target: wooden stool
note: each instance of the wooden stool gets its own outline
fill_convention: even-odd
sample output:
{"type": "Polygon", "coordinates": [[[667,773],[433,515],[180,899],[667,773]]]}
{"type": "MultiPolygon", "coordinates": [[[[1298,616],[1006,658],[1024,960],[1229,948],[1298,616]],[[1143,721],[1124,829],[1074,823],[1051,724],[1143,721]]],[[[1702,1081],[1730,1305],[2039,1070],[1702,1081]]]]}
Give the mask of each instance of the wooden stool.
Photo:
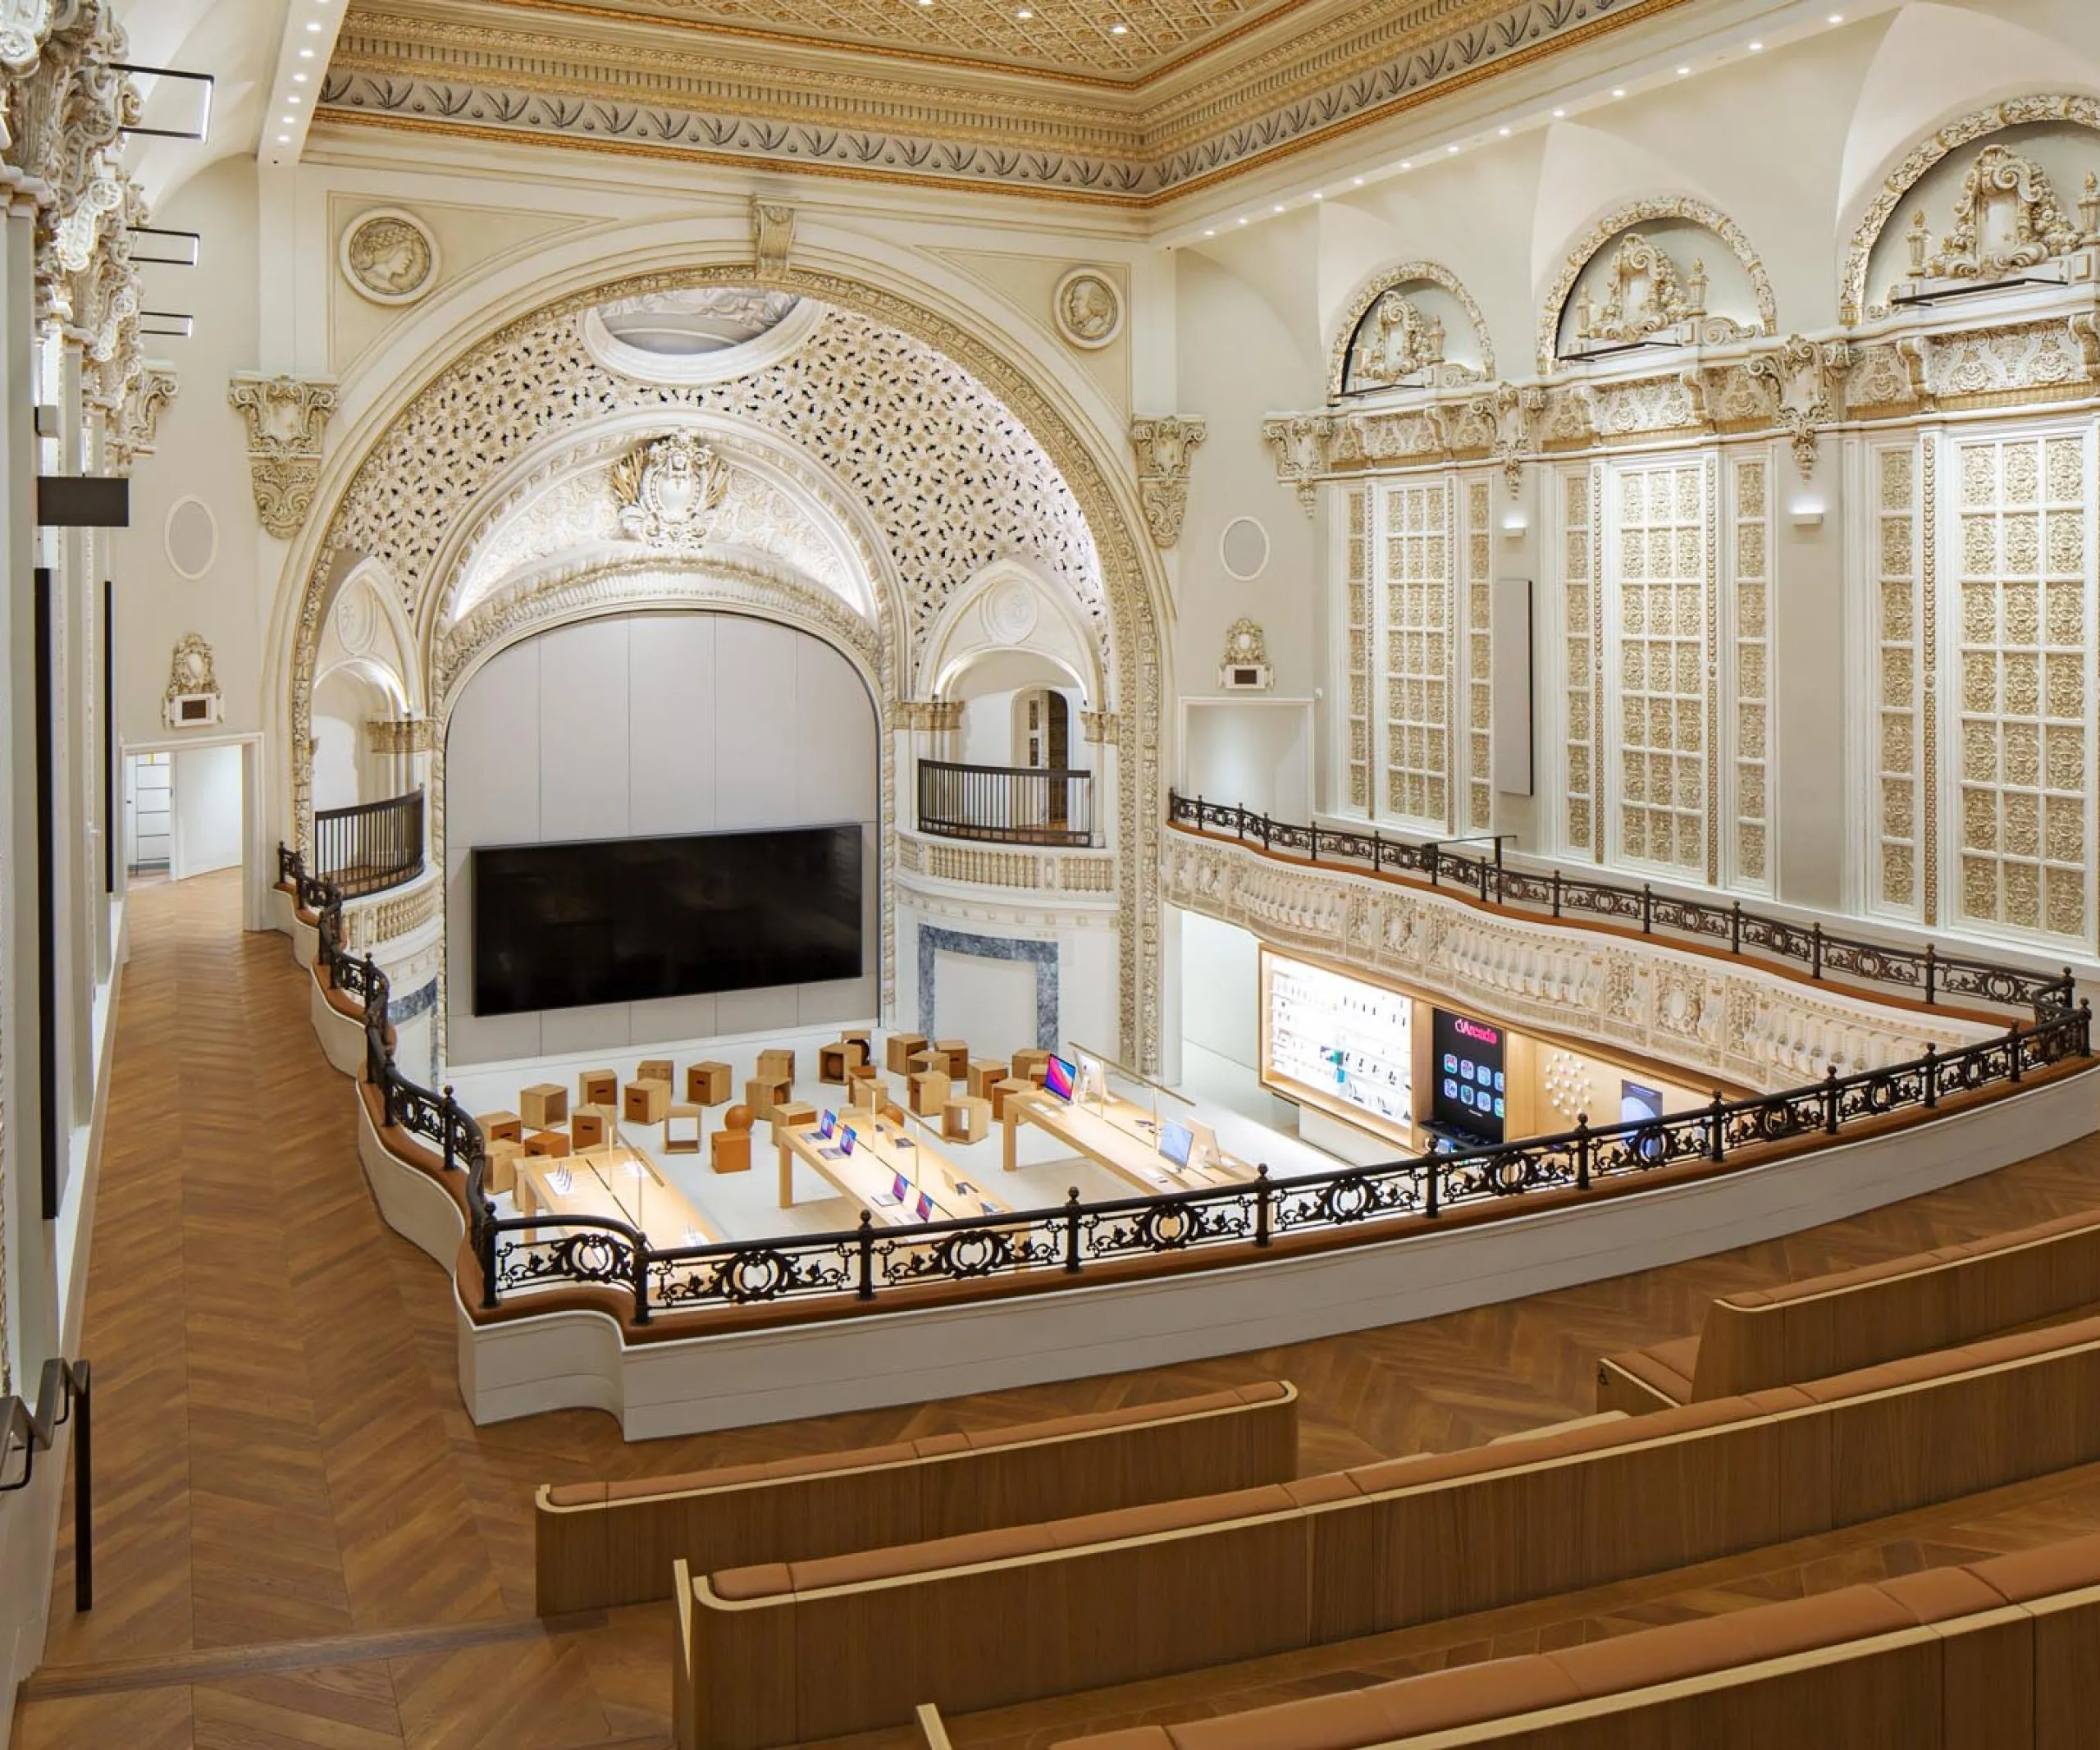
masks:
{"type": "Polygon", "coordinates": [[[763,1078],[778,1078],[792,1083],[796,1076],[796,1053],[792,1049],[776,1048],[760,1052],[756,1060],[756,1074],[763,1078]]]}
{"type": "Polygon", "coordinates": [[[724,1115],[722,1126],[710,1139],[710,1167],[714,1174],[724,1174],[746,1172],[750,1170],[752,1115],[746,1105],[732,1105],[724,1115]]]}
{"type": "Polygon", "coordinates": [[[945,1058],[945,1067],[952,1079],[962,1080],[966,1076],[970,1058],[970,1051],[967,1041],[955,1039],[935,1041],[930,1049],[945,1058]]]}
{"type": "Polygon", "coordinates": [[[485,1144],[500,1141],[523,1142],[523,1122],[518,1114],[506,1110],[478,1115],[475,1121],[482,1132],[485,1144]]]}
{"type": "Polygon", "coordinates": [[[1034,1092],[1036,1084],[1027,1080],[1011,1077],[993,1084],[988,1094],[991,1108],[991,1116],[994,1122],[1004,1122],[1008,1099],[1016,1094],[1027,1094],[1034,1092]]]}
{"type": "Polygon", "coordinates": [[[936,1116],[952,1094],[952,1080],[943,1070],[928,1070],[912,1075],[908,1081],[907,1091],[911,1110],[921,1117],[936,1116]]]}
{"type": "Polygon", "coordinates": [[[991,1102],[987,1099],[971,1095],[947,1100],[941,1108],[941,1134],[944,1139],[970,1143],[982,1140],[988,1133],[991,1115],[991,1102]]]}
{"type": "Polygon", "coordinates": [[[783,1101],[775,1103],[771,1110],[770,1121],[776,1137],[788,1131],[815,1127],[817,1121],[817,1113],[815,1106],[806,1102],[783,1101]]]}
{"type": "Polygon", "coordinates": [[[599,1069],[582,1073],[578,1077],[578,1106],[617,1107],[619,1098],[619,1081],[616,1071],[609,1069],[599,1069]]]}
{"type": "Polygon", "coordinates": [[[895,1033],[889,1037],[887,1045],[886,1067],[891,1073],[902,1075],[909,1072],[912,1056],[925,1049],[928,1044],[925,1035],[914,1033],[895,1033]]]}
{"type": "Polygon", "coordinates": [[[609,1130],[605,1117],[600,1109],[592,1106],[579,1106],[572,1116],[570,1131],[574,1151],[579,1153],[607,1145],[609,1130]]]}
{"type": "Polygon", "coordinates": [[[1039,1085],[1047,1073],[1047,1062],[1051,1053],[1040,1049],[1030,1049],[1016,1052],[1011,1059],[1011,1072],[1013,1078],[1033,1081],[1039,1085]]]}
{"type": "Polygon", "coordinates": [[[846,1039],[819,1046],[818,1055],[818,1078],[820,1083],[846,1085],[853,1069],[868,1062],[868,1046],[864,1039],[846,1039]]]}
{"type": "Polygon", "coordinates": [[[565,1123],[568,1115],[568,1101],[566,1089],[555,1084],[543,1083],[521,1090],[518,1108],[524,1126],[531,1129],[545,1131],[565,1123]]]}
{"type": "Polygon", "coordinates": [[[622,1116],[625,1122],[651,1126],[662,1122],[669,1104],[670,1085],[667,1081],[653,1079],[637,1080],[626,1083],[623,1094],[622,1116]]]}
{"type": "Polygon", "coordinates": [[[663,1149],[665,1154],[697,1154],[701,1150],[703,1135],[702,1108],[695,1103],[680,1102],[669,1104],[666,1109],[663,1149]],[[689,1124],[689,1134],[680,1128],[689,1124]]]}
{"type": "Polygon", "coordinates": [[[792,1081],[786,1077],[759,1076],[746,1081],[744,1103],[750,1109],[754,1122],[770,1120],[774,1103],[789,1099],[792,1094],[792,1081]]]}
{"type": "Polygon", "coordinates": [[[988,1099],[991,1096],[991,1088],[999,1081],[1008,1078],[1010,1072],[1008,1065],[1002,1061],[993,1059],[970,1059],[967,1065],[967,1086],[971,1097],[988,1099]]]}
{"type": "Polygon", "coordinates": [[[536,1130],[527,1132],[523,1141],[525,1154],[536,1157],[561,1157],[571,1153],[570,1140],[565,1132],[557,1131],[536,1130]]]}
{"type": "Polygon", "coordinates": [[[516,1186],[518,1162],[525,1155],[523,1143],[512,1138],[485,1142],[483,1189],[491,1195],[514,1194],[516,1186]]]}
{"type": "Polygon", "coordinates": [[[723,1103],[732,1097],[733,1071],[728,1063],[707,1059],[688,1066],[686,1076],[686,1101],[705,1107],[723,1103]]]}
{"type": "Polygon", "coordinates": [[[675,1081],[675,1075],[673,1060],[666,1058],[642,1059],[637,1066],[636,1081],[660,1081],[669,1085],[675,1081]]]}
{"type": "Polygon", "coordinates": [[[913,1053],[908,1062],[906,1071],[908,1076],[934,1071],[948,1074],[946,1053],[929,1045],[925,1049],[913,1053]]]}

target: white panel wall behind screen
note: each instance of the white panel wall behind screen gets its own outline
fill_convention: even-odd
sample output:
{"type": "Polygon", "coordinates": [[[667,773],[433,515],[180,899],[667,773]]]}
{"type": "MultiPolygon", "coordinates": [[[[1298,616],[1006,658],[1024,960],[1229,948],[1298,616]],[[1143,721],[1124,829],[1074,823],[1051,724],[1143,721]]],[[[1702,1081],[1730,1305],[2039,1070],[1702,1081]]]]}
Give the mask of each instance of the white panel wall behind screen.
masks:
{"type": "Polygon", "coordinates": [[[674,613],[621,616],[555,629],[500,653],[470,681],[450,720],[445,753],[448,1060],[480,1062],[866,1019],[876,1011],[878,744],[874,706],[851,662],[821,640],[782,626],[730,615],[674,613]],[[853,980],[484,1018],[473,1016],[470,852],[473,846],[834,824],[851,820],[863,825],[863,976],[853,980]]]}
{"type": "Polygon", "coordinates": [[[1183,1039],[1259,1073],[1259,982],[1258,941],[1251,933],[1196,912],[1185,912],[1180,915],[1183,1039]]]}

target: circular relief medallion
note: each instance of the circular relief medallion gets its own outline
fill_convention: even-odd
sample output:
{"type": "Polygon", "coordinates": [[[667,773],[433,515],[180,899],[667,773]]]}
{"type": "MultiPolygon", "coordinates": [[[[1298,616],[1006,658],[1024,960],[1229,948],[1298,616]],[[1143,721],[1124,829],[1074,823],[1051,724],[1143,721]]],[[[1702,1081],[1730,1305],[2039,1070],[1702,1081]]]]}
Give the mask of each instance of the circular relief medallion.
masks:
{"type": "Polygon", "coordinates": [[[1112,343],[1121,331],[1123,318],[1123,301],[1112,278],[1102,270],[1088,266],[1072,269],[1061,278],[1052,296],[1052,315],[1058,332],[1069,345],[1081,350],[1098,350],[1112,343]]]}
{"type": "Polygon", "coordinates": [[[988,632],[997,640],[1007,646],[1024,643],[1035,627],[1038,615],[1034,594],[1025,583],[1011,578],[998,586],[985,600],[984,613],[988,632]]]}
{"type": "Polygon", "coordinates": [[[344,229],[339,261],[343,274],[362,296],[386,306],[409,304],[427,295],[436,281],[440,263],[438,244],[428,226],[410,212],[395,208],[373,208],[357,217],[344,229]]]}

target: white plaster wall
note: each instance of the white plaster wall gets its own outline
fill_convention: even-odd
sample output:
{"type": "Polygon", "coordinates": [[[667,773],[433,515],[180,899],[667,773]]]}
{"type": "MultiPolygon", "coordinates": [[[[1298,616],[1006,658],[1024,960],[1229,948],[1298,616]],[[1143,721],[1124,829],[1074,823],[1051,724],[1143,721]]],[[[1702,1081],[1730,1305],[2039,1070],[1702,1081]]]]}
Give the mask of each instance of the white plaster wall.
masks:
{"type": "Polygon", "coordinates": [[[691,612],[628,615],[546,631],[500,652],[470,679],[450,717],[445,752],[447,1059],[456,1064],[866,1018],[876,1011],[879,779],[874,709],[859,674],[844,656],[813,636],[755,619],[691,612]],[[864,973],[857,980],[489,1017],[472,1015],[471,852],[472,846],[753,829],[859,821],[866,841],[863,893],[864,973]]]}
{"type": "Polygon", "coordinates": [[[1180,999],[1184,1039],[1258,1073],[1260,1062],[1258,940],[1252,933],[1198,912],[1177,910],[1180,938],[1182,976],[1180,999]]]}
{"type": "Polygon", "coordinates": [[[238,744],[178,749],[173,756],[171,817],[171,873],[173,879],[180,880],[239,865],[242,859],[243,791],[242,785],[243,750],[238,744]]]}

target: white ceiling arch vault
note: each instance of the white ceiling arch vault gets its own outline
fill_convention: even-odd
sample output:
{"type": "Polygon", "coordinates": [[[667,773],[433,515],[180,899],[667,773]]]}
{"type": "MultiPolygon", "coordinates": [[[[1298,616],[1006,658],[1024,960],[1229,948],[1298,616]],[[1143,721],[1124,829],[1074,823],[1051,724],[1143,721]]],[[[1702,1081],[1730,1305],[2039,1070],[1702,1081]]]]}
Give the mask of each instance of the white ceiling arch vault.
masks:
{"type": "MultiPolygon", "coordinates": [[[[462,579],[511,592],[504,573],[540,571],[554,561],[524,539],[514,565],[485,541],[491,576],[474,570],[475,541],[536,497],[531,478],[552,464],[547,490],[588,473],[565,473],[559,459],[620,423],[637,436],[686,427],[763,438],[774,484],[788,479],[787,459],[801,464],[805,505],[824,505],[833,529],[865,532],[862,573],[884,632],[887,704],[925,694],[931,636],[948,600],[1000,560],[1021,560],[1067,605],[1101,662],[1103,709],[1114,712],[1123,1048],[1142,1062],[1157,1060],[1157,898],[1166,594],[1162,573],[1123,491],[1124,461],[1065,409],[1058,391],[1014,364],[996,331],[954,319],[897,290],[815,267],[792,267],[774,283],[825,307],[801,345],[746,375],[728,382],[651,382],[605,368],[584,342],[587,313],[611,300],[679,286],[751,285],[748,260],[637,273],[566,295],[469,340],[363,431],[358,449],[334,459],[325,507],[295,545],[281,612],[293,834],[311,834],[311,768],[306,755],[318,617],[328,578],[348,554],[378,563],[398,583],[429,663],[462,579]]],[[[807,581],[812,566],[762,552],[755,558],[807,581]]]]}

